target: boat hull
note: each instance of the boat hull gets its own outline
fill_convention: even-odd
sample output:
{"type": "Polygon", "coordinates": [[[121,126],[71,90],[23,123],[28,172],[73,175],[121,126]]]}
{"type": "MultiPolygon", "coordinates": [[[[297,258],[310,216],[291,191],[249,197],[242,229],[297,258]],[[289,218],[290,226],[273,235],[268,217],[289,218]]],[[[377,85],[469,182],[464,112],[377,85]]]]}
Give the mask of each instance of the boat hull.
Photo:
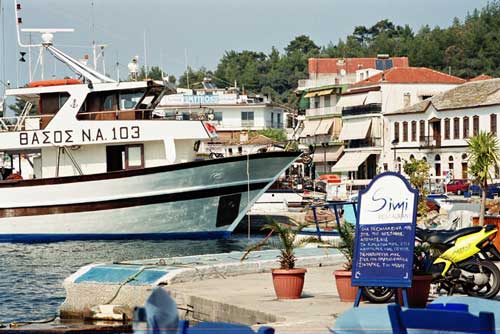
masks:
{"type": "Polygon", "coordinates": [[[0,241],[7,242],[46,241],[99,239],[228,237],[254,202],[297,157],[298,153],[274,152],[270,153],[165,166],[133,171],[41,180],[23,181],[0,185],[0,241]]]}

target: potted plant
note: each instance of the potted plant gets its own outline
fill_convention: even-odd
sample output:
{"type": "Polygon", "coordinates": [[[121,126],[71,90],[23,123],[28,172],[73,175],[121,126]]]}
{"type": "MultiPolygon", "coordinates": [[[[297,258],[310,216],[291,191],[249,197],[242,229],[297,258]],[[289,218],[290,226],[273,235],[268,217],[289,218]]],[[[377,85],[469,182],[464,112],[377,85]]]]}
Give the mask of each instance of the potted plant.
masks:
{"type": "MultiPolygon", "coordinates": [[[[423,245],[416,245],[414,249],[414,259],[413,268],[412,287],[407,288],[407,292],[409,307],[420,308],[425,308],[428,300],[431,285],[433,277],[428,271],[427,268],[429,267],[427,262],[430,261],[430,251],[428,247],[423,245]]],[[[398,289],[398,297],[401,302],[402,300],[402,289],[398,289]]]]}
{"type": "Polygon", "coordinates": [[[270,232],[266,238],[259,242],[248,247],[241,260],[245,260],[250,252],[261,249],[264,245],[269,245],[280,250],[280,254],[278,257],[280,265],[279,269],[272,269],[272,275],[274,288],[278,299],[297,299],[301,297],[304,284],[305,276],[307,269],[303,268],[295,268],[296,257],[295,254],[295,249],[307,243],[321,243],[317,238],[312,237],[301,239],[295,237],[306,225],[300,225],[293,227],[287,224],[282,224],[276,221],[267,218],[268,222],[261,230],[270,232]],[[276,234],[278,238],[270,238],[271,234],[276,234]]]}
{"type": "Polygon", "coordinates": [[[346,260],[343,270],[336,270],[334,273],[337,290],[341,301],[346,302],[354,302],[358,288],[351,285],[352,277],[352,265],[354,250],[355,226],[345,221],[340,227],[339,233],[341,238],[341,243],[338,248],[341,253],[345,256],[346,260]]]}

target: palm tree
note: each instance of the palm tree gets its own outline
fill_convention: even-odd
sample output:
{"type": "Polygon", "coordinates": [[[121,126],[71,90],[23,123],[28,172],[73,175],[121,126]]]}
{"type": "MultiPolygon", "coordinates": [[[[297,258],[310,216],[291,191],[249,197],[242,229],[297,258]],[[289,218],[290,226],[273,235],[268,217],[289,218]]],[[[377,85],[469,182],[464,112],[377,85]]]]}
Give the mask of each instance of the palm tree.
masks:
{"type": "Polygon", "coordinates": [[[498,164],[500,159],[498,153],[499,149],[499,142],[494,134],[485,132],[480,132],[479,134],[467,140],[469,147],[469,167],[470,173],[473,177],[475,182],[481,186],[482,190],[482,196],[480,208],[479,224],[484,226],[484,220],[487,188],[489,179],[492,179],[490,172],[490,169],[494,166],[498,164]]]}

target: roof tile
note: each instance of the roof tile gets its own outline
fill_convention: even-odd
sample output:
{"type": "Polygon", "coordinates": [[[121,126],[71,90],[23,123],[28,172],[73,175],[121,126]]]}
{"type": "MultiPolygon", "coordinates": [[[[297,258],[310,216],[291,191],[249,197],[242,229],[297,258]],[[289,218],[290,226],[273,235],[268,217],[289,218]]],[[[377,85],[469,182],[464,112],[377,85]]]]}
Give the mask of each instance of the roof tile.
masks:
{"type": "Polygon", "coordinates": [[[368,86],[384,83],[430,83],[453,84],[461,84],[466,82],[466,80],[431,69],[423,67],[409,67],[405,68],[395,67],[372,76],[362,81],[356,83],[351,86],[352,88],[368,86]]]}

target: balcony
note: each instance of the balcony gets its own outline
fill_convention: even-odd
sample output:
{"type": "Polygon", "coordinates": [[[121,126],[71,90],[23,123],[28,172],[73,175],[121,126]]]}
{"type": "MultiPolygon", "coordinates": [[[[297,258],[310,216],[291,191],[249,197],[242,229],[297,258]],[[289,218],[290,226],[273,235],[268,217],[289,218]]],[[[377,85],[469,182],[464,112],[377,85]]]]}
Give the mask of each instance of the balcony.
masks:
{"type": "Polygon", "coordinates": [[[327,107],[311,108],[306,110],[306,115],[307,117],[316,116],[326,115],[335,114],[340,114],[335,106],[329,106],[331,107],[327,107]]]}
{"type": "Polygon", "coordinates": [[[348,147],[346,148],[352,149],[350,148],[355,148],[376,147],[382,147],[382,139],[377,137],[370,137],[365,139],[357,140],[350,140],[348,143],[348,147]]]}
{"type": "Polygon", "coordinates": [[[368,114],[380,113],[382,110],[382,104],[376,103],[372,103],[374,104],[360,105],[356,106],[344,107],[342,111],[342,116],[354,116],[368,114]]]}
{"type": "Polygon", "coordinates": [[[421,148],[437,148],[441,147],[441,140],[440,138],[436,138],[432,136],[420,136],[419,139],[419,144],[421,148]]]}

